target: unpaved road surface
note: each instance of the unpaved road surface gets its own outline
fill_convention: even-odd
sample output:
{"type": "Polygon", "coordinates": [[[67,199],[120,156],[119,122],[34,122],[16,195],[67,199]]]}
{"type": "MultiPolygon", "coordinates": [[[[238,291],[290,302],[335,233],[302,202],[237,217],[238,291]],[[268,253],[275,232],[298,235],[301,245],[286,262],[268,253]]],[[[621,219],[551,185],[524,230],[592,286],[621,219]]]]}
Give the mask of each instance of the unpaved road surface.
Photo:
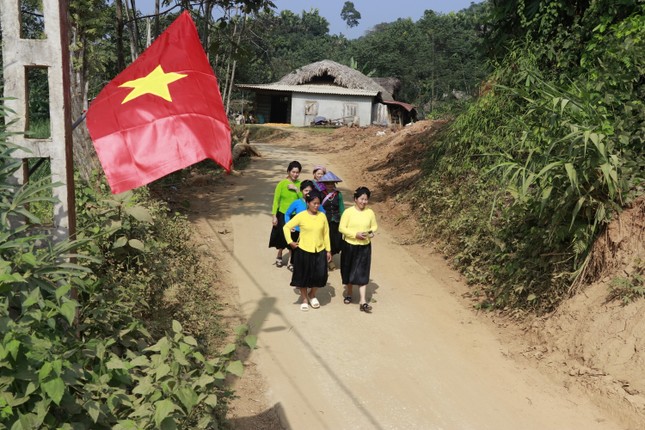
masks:
{"type": "Polygon", "coordinates": [[[563,388],[533,368],[512,360],[490,327],[480,323],[475,313],[451,294],[444,281],[448,278],[404,243],[408,232],[381,226],[373,242],[372,278],[367,295],[372,298],[373,314],[359,313],[356,289],[354,304],[343,305],[343,290],[338,269],[330,273],[328,285],[317,293],[322,308],[301,312],[297,294],[289,285],[291,272],[274,266],[275,250],[267,247],[271,223],[272,192],[277,182],[286,175],[286,165],[293,159],[303,163],[302,179],[310,179],[313,164],[325,164],[346,182],[339,184],[347,205],[352,205],[352,190],[363,184],[350,182],[352,161],[334,166],[328,156],[277,142],[256,144],[263,158],[254,158],[241,176],[227,176],[211,190],[204,190],[191,204],[192,218],[205,244],[218,256],[230,291],[239,292],[239,310],[258,338],[258,347],[246,357],[250,376],[241,379],[239,394],[248,405],[234,410],[233,425],[238,429],[312,429],[571,430],[617,429],[622,428],[587,400],[563,388]]]}

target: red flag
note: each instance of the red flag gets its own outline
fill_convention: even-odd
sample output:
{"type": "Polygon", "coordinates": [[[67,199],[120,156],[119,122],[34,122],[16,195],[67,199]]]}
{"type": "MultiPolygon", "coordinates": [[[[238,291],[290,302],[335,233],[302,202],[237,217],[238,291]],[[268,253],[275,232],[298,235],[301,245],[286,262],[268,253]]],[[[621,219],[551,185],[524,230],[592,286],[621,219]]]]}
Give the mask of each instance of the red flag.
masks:
{"type": "Polygon", "coordinates": [[[87,114],[87,127],[113,193],[119,193],[144,185],[170,173],[208,158],[212,159],[230,172],[232,163],[230,130],[215,75],[202,48],[195,25],[188,12],[183,12],[132,64],[106,85],[89,107],[87,114]]]}

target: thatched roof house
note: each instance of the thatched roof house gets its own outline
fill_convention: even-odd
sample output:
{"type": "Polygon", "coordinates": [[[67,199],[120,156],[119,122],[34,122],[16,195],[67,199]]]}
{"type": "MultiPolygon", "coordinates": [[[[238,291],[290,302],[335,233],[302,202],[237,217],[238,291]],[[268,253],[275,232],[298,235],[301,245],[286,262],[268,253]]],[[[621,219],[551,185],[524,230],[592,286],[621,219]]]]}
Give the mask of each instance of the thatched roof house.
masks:
{"type": "Polygon", "coordinates": [[[391,121],[390,109],[407,111],[411,113],[415,109],[410,105],[395,101],[392,94],[372,79],[352,68],[329,60],[322,60],[302,67],[288,74],[276,82],[268,84],[237,84],[238,88],[255,92],[256,96],[256,117],[262,122],[275,122],[290,123],[296,126],[303,126],[322,121],[335,124],[354,124],[364,126],[376,123],[387,124],[391,121]]]}
{"type": "Polygon", "coordinates": [[[397,97],[397,94],[401,87],[401,83],[400,79],[393,77],[372,77],[370,78],[383,88],[395,98],[397,97]]]}
{"type": "Polygon", "coordinates": [[[392,100],[392,94],[388,92],[380,85],[372,79],[366,76],[359,71],[330,60],[323,60],[302,67],[288,74],[279,80],[278,83],[290,85],[303,85],[310,84],[333,85],[343,87],[348,89],[365,90],[373,90],[380,94],[382,99],[392,100]]]}

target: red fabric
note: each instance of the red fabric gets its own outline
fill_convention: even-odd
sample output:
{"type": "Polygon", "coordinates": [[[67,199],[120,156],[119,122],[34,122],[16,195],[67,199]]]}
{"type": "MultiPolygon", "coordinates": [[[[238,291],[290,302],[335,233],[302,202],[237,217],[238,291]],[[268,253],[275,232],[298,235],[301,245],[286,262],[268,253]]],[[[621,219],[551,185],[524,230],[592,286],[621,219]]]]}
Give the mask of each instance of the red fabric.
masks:
{"type": "Polygon", "coordinates": [[[162,33],[146,51],[106,86],[91,104],[87,113],[87,126],[113,194],[120,193],[149,183],[170,173],[208,158],[212,159],[230,172],[232,164],[230,128],[224,109],[216,78],[201,45],[195,25],[188,12],[184,12],[162,33]],[[123,103],[124,99],[134,90],[130,87],[118,87],[124,83],[145,77],[159,66],[166,72],[187,75],[168,84],[168,90],[172,100],[168,101],[158,95],[145,94],[123,103]]]}

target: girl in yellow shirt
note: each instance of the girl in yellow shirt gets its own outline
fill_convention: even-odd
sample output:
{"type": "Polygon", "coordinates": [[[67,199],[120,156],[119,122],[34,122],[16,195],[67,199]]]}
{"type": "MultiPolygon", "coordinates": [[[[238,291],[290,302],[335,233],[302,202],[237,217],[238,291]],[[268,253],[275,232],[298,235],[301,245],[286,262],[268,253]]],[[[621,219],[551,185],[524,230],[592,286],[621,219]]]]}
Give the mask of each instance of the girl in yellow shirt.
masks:
{"type": "Polygon", "coordinates": [[[367,207],[371,191],[366,187],[359,187],[354,194],[354,206],[344,211],[340,219],[339,230],[345,242],[341,255],[341,274],[342,282],[345,286],[344,304],[350,304],[352,300],[353,285],[359,285],[359,310],[370,314],[372,308],[366,301],[366,286],[369,282],[371,265],[371,239],[378,228],[374,212],[367,207]]]}
{"type": "Polygon", "coordinates": [[[328,270],[327,265],[331,258],[331,248],[329,236],[329,228],[327,217],[319,211],[322,198],[320,192],[313,190],[306,196],[307,210],[299,213],[282,227],[284,236],[294,254],[293,270],[291,286],[299,288],[301,297],[301,310],[305,311],[309,310],[309,304],[314,308],[319,308],[321,303],[315,298],[316,290],[326,285],[328,277],[328,270]],[[298,242],[291,241],[291,229],[299,226],[300,234],[298,242]]]}

